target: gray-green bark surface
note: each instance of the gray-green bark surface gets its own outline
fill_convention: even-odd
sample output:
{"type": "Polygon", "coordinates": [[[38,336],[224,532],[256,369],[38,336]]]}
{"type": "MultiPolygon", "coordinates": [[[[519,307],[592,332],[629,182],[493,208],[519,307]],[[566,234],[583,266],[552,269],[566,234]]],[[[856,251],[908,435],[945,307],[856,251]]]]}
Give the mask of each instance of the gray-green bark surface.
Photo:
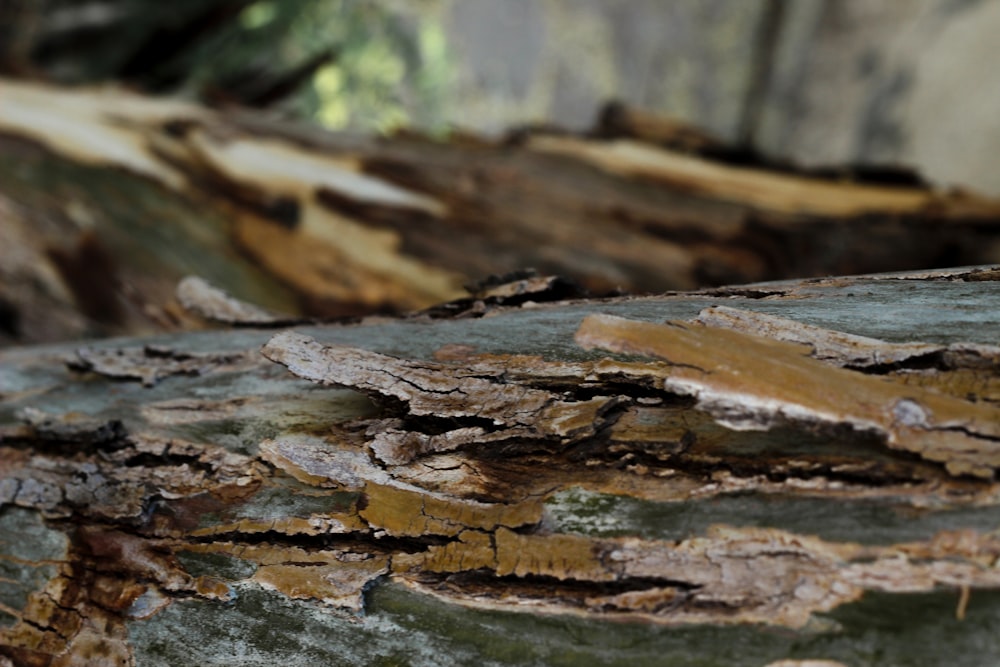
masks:
{"type": "MultiPolygon", "coordinates": [[[[477,319],[370,319],[354,325],[298,326],[299,337],[246,329],[5,350],[0,354],[0,480],[1,652],[19,664],[207,664],[465,664],[677,664],[762,665],[781,658],[827,658],[850,664],[982,664],[1000,650],[994,627],[1000,616],[997,525],[1000,497],[994,466],[1000,329],[996,268],[769,284],[658,297],[583,301],[494,309],[477,319]],[[725,375],[719,366],[688,396],[676,388],[693,370],[688,362],[583,349],[577,341],[595,343],[594,313],[653,323],[675,322],[635,345],[690,331],[711,356],[713,340],[747,335],[692,321],[728,313],[715,305],[785,318],[766,321],[770,337],[747,339],[782,360],[794,351],[831,391],[855,391],[882,382],[905,401],[899,424],[912,427],[914,406],[946,405],[967,415],[967,426],[936,431],[940,410],[920,425],[935,447],[913,451],[906,432],[894,443],[882,431],[857,427],[858,413],[816,414],[807,403],[740,415],[740,428],[759,417],[758,430],[737,430],[732,403],[721,412],[710,380],[725,375]],[[832,333],[798,328],[798,323],[901,343],[927,343],[934,350],[906,359],[904,348],[847,338],[853,349],[903,355],[883,366],[852,371],[857,355],[814,360],[832,333]],[[511,391],[522,391],[533,400],[504,407],[511,391]],[[810,346],[776,340],[819,335],[810,346]],[[349,364],[323,372],[320,361],[349,364]]],[[[739,397],[747,407],[766,394],[771,371],[761,371],[739,397]]]]}

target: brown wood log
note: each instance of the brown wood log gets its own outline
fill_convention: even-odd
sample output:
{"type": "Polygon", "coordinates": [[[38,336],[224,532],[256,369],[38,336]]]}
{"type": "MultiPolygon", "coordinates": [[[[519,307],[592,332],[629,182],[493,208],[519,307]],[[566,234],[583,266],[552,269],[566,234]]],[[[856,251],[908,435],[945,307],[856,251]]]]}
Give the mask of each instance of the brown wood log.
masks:
{"type": "Polygon", "coordinates": [[[568,278],[592,293],[643,293],[772,279],[991,262],[1000,259],[998,202],[966,193],[935,190],[910,179],[866,182],[847,172],[834,179],[738,161],[699,132],[622,109],[612,130],[608,121],[591,136],[526,131],[496,142],[457,135],[443,142],[405,134],[381,139],[346,137],[249,114],[219,113],[184,103],[140,96],[117,88],[66,89],[5,80],[0,83],[0,148],[9,159],[0,164],[0,274],[0,334],[8,342],[68,339],[91,335],[144,333],[196,326],[173,299],[174,286],[187,274],[196,274],[236,296],[287,317],[318,317],[405,312],[464,297],[464,284],[528,267],[568,278]]]}

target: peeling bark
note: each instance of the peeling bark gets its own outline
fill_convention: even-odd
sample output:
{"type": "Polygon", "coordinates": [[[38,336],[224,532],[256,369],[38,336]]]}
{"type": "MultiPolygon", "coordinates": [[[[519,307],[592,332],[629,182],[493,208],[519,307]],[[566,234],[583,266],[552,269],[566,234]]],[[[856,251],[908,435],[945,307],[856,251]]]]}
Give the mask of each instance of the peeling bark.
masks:
{"type": "Polygon", "coordinates": [[[206,281],[195,276],[188,276],[178,284],[176,294],[179,302],[186,309],[214,322],[235,325],[260,326],[290,324],[295,323],[295,318],[278,316],[251,304],[235,299],[224,291],[214,287],[206,281]]]}
{"type": "MultiPolygon", "coordinates": [[[[695,397],[700,405],[727,426],[736,429],[765,429],[782,420],[847,427],[860,431],[874,431],[883,436],[891,447],[909,451],[929,460],[943,462],[950,473],[993,478],[1000,463],[1000,409],[911,386],[904,390],[889,378],[879,378],[830,367],[808,358],[806,347],[728,330],[709,328],[697,331],[680,322],[663,325],[636,322],[605,316],[589,316],[575,337],[581,345],[618,352],[653,355],[665,359],[672,369],[663,382],[666,390],[695,397]]],[[[989,349],[996,359],[996,348],[989,349]]]]}
{"type": "Polygon", "coordinates": [[[175,352],[172,348],[147,345],[140,348],[121,348],[109,351],[83,348],[77,351],[77,358],[66,362],[72,369],[83,371],[91,371],[114,378],[137,379],[147,386],[152,386],[165,377],[181,374],[192,375],[200,375],[219,370],[234,370],[251,363],[246,355],[204,355],[175,352]]]}
{"type": "MultiPolygon", "coordinates": [[[[1000,589],[1000,544],[993,532],[1000,500],[996,391],[996,322],[987,317],[973,342],[883,342],[862,327],[846,333],[821,327],[815,319],[880,288],[903,302],[916,282],[955,297],[988,284],[969,271],[798,282],[658,297],[490,306],[487,319],[443,318],[440,313],[271,332],[247,328],[142,341],[109,341],[75,353],[70,347],[14,350],[0,354],[0,565],[18,585],[17,596],[0,587],[0,653],[22,665],[98,659],[130,664],[143,633],[182,606],[215,604],[220,625],[246,601],[267,595],[318,613],[324,628],[353,617],[359,632],[368,627],[372,592],[398,583],[418,596],[478,608],[573,616],[593,624],[615,619],[679,627],[768,625],[815,633],[827,615],[871,595],[955,590],[959,617],[987,591],[1000,589]],[[20,555],[9,547],[17,517],[33,517],[35,535],[53,535],[51,552],[20,555]],[[865,512],[898,513],[896,532],[887,532],[865,512]],[[854,512],[859,516],[845,538],[825,525],[854,512]],[[618,505],[627,501],[645,518],[625,529],[618,505]],[[705,518],[679,529],[662,523],[671,513],[705,518]],[[793,526],[790,509],[808,500],[813,514],[793,526]],[[588,513],[591,500],[607,509],[588,513]]],[[[925,316],[938,319],[920,332],[947,332],[948,296],[925,316]]],[[[493,294],[517,294],[522,288],[491,285],[493,294]]]]}
{"type": "Polygon", "coordinates": [[[405,404],[407,414],[483,425],[452,428],[433,435],[407,429],[397,420],[383,420],[370,426],[366,435],[375,436],[370,447],[377,457],[391,465],[403,465],[426,453],[451,451],[466,445],[517,439],[554,439],[565,444],[593,436],[605,423],[604,415],[614,408],[617,400],[607,397],[596,397],[586,401],[560,401],[554,394],[522,385],[507,383],[501,371],[480,376],[485,368],[466,373],[428,362],[414,363],[356,349],[325,347],[300,334],[286,333],[275,337],[262,349],[265,356],[288,367],[295,374],[314,381],[354,388],[379,398],[395,400],[405,404]]]}

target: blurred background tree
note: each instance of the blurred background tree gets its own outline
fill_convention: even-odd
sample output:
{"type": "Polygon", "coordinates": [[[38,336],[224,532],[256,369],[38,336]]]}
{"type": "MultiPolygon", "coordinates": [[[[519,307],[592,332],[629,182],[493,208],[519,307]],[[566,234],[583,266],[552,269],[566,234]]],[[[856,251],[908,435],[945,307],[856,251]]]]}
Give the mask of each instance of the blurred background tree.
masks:
{"type": "Polygon", "coordinates": [[[1000,3],[983,0],[915,0],[906,3],[859,0],[423,0],[177,0],[0,0],[0,67],[9,74],[34,75],[69,83],[121,80],[147,91],[182,93],[217,105],[244,104],[317,120],[332,128],[384,132],[406,125],[437,134],[455,126],[493,134],[521,124],[553,123],[576,130],[590,127],[601,104],[613,99],[695,123],[724,140],[751,146],[768,155],[806,165],[864,164],[916,166],[933,181],[1000,195],[1000,136],[993,121],[1000,112],[1000,89],[993,84],[994,36],[1000,28],[1000,3]]]}
{"type": "Polygon", "coordinates": [[[167,3],[138,0],[44,0],[30,1],[6,0],[0,4],[3,27],[3,70],[15,74],[36,73],[68,85],[118,80],[148,92],[180,94],[215,104],[278,108],[301,117],[314,118],[330,127],[384,132],[409,123],[432,129],[440,125],[448,62],[441,29],[432,12],[408,12],[390,3],[361,0],[179,0],[167,3]]]}

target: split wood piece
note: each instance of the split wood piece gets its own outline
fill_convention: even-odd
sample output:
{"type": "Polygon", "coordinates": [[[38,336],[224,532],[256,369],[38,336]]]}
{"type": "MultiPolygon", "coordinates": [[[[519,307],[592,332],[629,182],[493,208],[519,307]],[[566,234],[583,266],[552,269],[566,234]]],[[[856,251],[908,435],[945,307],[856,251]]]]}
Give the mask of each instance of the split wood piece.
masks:
{"type": "Polygon", "coordinates": [[[581,401],[561,401],[555,394],[521,385],[505,383],[502,374],[478,375],[462,368],[437,363],[406,360],[347,346],[324,346],[308,336],[293,332],[284,332],[273,337],[261,350],[266,357],[285,366],[294,374],[314,382],[353,388],[376,398],[398,401],[404,405],[409,415],[464,420],[469,424],[438,433],[428,434],[402,428],[399,420],[384,420],[374,423],[369,433],[373,452],[387,464],[405,464],[426,453],[451,451],[466,445],[514,439],[548,439],[564,444],[590,437],[600,429],[607,414],[620,403],[620,399],[601,396],[581,401]]]}
{"type": "Polygon", "coordinates": [[[277,219],[258,204],[241,202],[233,222],[234,240],[242,250],[255,258],[267,271],[315,303],[334,309],[330,314],[366,313],[390,307],[397,309],[415,309],[462,296],[462,276],[431,259],[403,251],[400,234],[379,224],[368,224],[367,217],[377,218],[389,211],[391,217],[412,222],[431,222],[448,213],[445,199],[400,186],[376,175],[366,174],[355,151],[320,151],[302,144],[226,131],[225,124],[206,123],[170,140],[172,150],[193,163],[192,170],[223,193],[243,201],[249,191],[252,198],[277,202],[277,219]]]}
{"type": "Polygon", "coordinates": [[[110,448],[99,442],[96,452],[79,447],[68,456],[64,446],[26,450],[0,439],[0,505],[9,504],[39,510],[47,517],[64,518],[75,515],[100,521],[111,520],[129,523],[140,520],[149,509],[149,503],[155,498],[175,499],[209,492],[219,496],[247,494],[260,482],[259,465],[250,458],[213,445],[186,443],[178,439],[165,440],[134,435],[110,448]]]}
{"type": "Polygon", "coordinates": [[[249,580],[265,588],[277,591],[291,599],[317,599],[327,605],[356,613],[362,613],[364,604],[363,594],[366,587],[374,580],[388,573],[390,557],[370,550],[356,551],[337,549],[309,550],[285,545],[212,543],[179,543],[173,546],[174,550],[194,553],[215,554],[247,561],[257,566],[249,580]]]}
{"type": "Polygon", "coordinates": [[[1000,463],[1000,408],[969,402],[917,387],[901,385],[891,380],[833,367],[809,357],[809,347],[716,328],[693,328],[689,323],[675,322],[664,325],[633,321],[606,315],[589,315],[577,331],[576,341],[584,347],[659,357],[672,366],[664,382],[665,390],[693,397],[721,423],[736,430],[763,430],[783,421],[828,426],[846,425],[857,431],[872,431],[880,434],[891,448],[917,454],[924,458],[944,464],[950,474],[992,478],[1000,463]]]}
{"type": "Polygon", "coordinates": [[[690,623],[758,623],[803,628],[814,615],[858,599],[865,591],[928,592],[939,586],[989,588],[1000,587],[1000,572],[991,565],[1000,554],[1000,540],[970,531],[959,534],[943,533],[930,541],[871,548],[849,543],[838,544],[775,529],[716,526],[704,536],[674,542],[621,538],[598,539],[572,535],[544,534],[525,535],[501,527],[491,536],[469,531],[457,541],[411,554],[398,554],[393,560],[393,575],[417,589],[466,605],[496,608],[523,608],[550,613],[600,614],[669,624],[690,623]],[[548,581],[541,590],[531,581],[548,581]]]}
{"type": "Polygon", "coordinates": [[[923,343],[892,343],[877,339],[828,330],[777,316],[723,306],[714,306],[701,311],[695,322],[708,326],[725,328],[782,341],[807,344],[812,348],[811,356],[831,364],[872,372],[888,371],[887,375],[904,384],[931,389],[966,400],[1000,403],[1000,347],[992,345],[961,343],[947,345],[923,343]]]}
{"type": "Polygon", "coordinates": [[[178,352],[166,346],[145,345],[140,347],[110,348],[80,348],[75,358],[67,361],[67,365],[74,370],[91,371],[114,378],[140,380],[146,387],[152,387],[163,378],[175,375],[203,375],[211,372],[247,369],[258,363],[251,354],[243,353],[217,354],[205,354],[178,352]]]}
{"type": "Polygon", "coordinates": [[[734,151],[733,147],[699,127],[683,121],[617,102],[612,102],[604,106],[599,115],[595,132],[598,137],[606,139],[630,138],[647,144],[654,145],[686,153],[702,154],[734,151]]]}
{"type": "Polygon", "coordinates": [[[121,420],[100,420],[78,412],[56,415],[47,413],[32,407],[27,407],[20,411],[19,415],[30,427],[32,436],[42,441],[54,443],[69,443],[79,446],[88,446],[112,449],[125,444],[127,432],[121,420]]]}
{"type": "Polygon", "coordinates": [[[673,152],[631,140],[596,141],[566,136],[537,136],[530,139],[527,145],[533,150],[572,157],[595,165],[608,172],[631,178],[643,178],[710,198],[742,204],[757,209],[792,215],[812,215],[832,217],[850,217],[876,212],[916,213],[929,210],[946,200],[954,212],[967,215],[989,214],[983,201],[973,198],[964,201],[951,195],[920,188],[844,183],[798,175],[770,172],[722,164],[700,157],[673,152]]]}
{"type": "Polygon", "coordinates": [[[371,461],[364,451],[334,447],[325,440],[311,436],[291,436],[284,438],[266,441],[260,445],[262,457],[277,468],[306,483],[317,485],[334,485],[341,488],[363,491],[363,498],[358,507],[358,517],[380,535],[418,537],[430,535],[455,536],[468,529],[492,531],[500,527],[518,528],[537,524],[541,520],[542,506],[540,497],[516,503],[487,503],[464,499],[445,493],[437,493],[397,480],[371,461]]]}
{"type": "Polygon", "coordinates": [[[299,319],[275,314],[259,307],[239,300],[197,276],[188,276],[179,282],[176,289],[176,297],[184,308],[210,321],[234,325],[257,326],[275,326],[295,323],[299,319]]]}
{"type": "Polygon", "coordinates": [[[939,360],[938,365],[945,369],[973,368],[1000,373],[1000,346],[965,343],[947,345],[924,343],[892,343],[873,338],[834,331],[773,315],[723,306],[714,306],[702,310],[694,321],[708,327],[724,328],[776,340],[809,345],[814,358],[840,366],[859,369],[900,365],[927,360],[939,360]]]}

